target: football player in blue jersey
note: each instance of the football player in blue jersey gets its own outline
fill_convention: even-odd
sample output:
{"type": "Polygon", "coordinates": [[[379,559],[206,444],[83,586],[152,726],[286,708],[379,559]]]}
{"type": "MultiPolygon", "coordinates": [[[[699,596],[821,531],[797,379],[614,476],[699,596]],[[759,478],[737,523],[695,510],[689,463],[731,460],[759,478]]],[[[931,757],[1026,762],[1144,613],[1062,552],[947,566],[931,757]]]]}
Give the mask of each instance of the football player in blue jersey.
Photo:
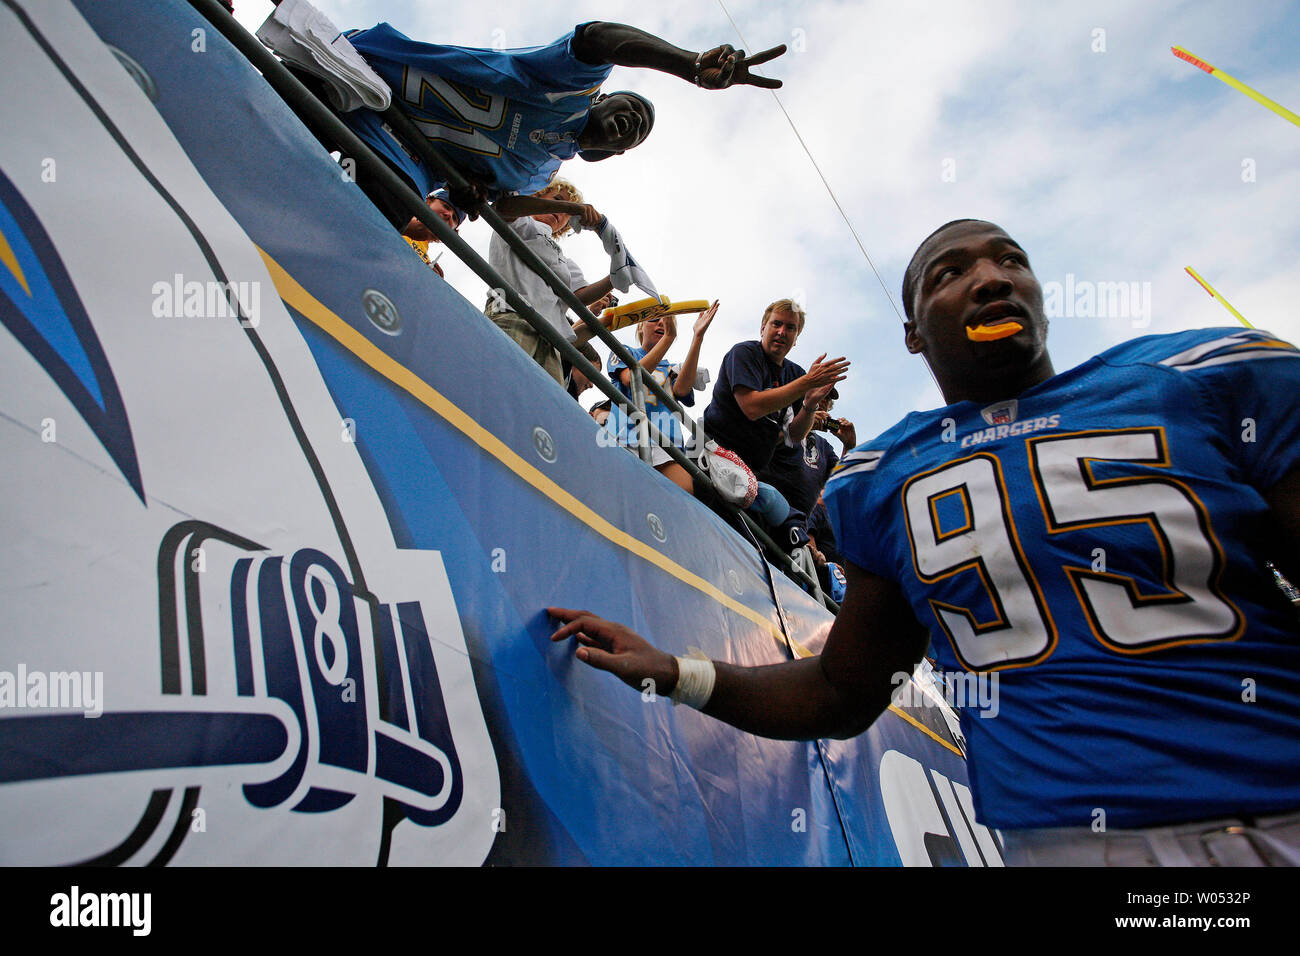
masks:
{"type": "MultiPolygon", "coordinates": [[[[621,23],[593,22],[581,24],[549,45],[507,50],[466,48],[413,41],[386,23],[346,34],[350,43],[392,89],[394,101],[414,122],[415,126],[471,180],[471,190],[452,194],[453,202],[476,218],[478,205],[486,199],[498,200],[498,210],[505,216],[529,215],[540,210],[513,206],[500,198],[535,193],[552,180],[562,162],[577,156],[592,162],[619,155],[643,142],[655,124],[654,106],[643,95],[626,91],[604,94],[599,90],[614,66],[641,67],[669,73],[707,89],[724,89],[738,84],[777,89],[781,81],[753,74],[749,69],[785,53],[784,45],[748,57],[726,44],[700,54],[678,48],[655,36],[621,23]]],[[[439,185],[438,177],[384,122],[381,114],[364,108],[340,115],[353,131],[423,195],[439,185]]]]}
{"type": "Polygon", "coordinates": [[[1300,350],[1254,329],[1210,329],[1139,338],[1057,375],[1048,354],[1042,290],[1020,245],[992,223],[964,219],[943,226],[923,242],[907,268],[903,289],[906,347],[928,360],[948,405],[914,414],[846,455],[824,492],[849,577],[848,593],[820,657],[749,669],[668,655],[623,627],[582,611],[552,608],[556,641],[577,637],[579,658],[640,688],[646,678],[704,712],[755,734],[786,739],[853,736],[865,730],[890,704],[891,693],[930,647],[944,669],[999,679],[996,716],[967,706],[961,714],[978,819],[1002,831],[1011,863],[1086,865],[1300,865],[1300,627],[1263,565],[1268,558],[1295,580],[1300,571],[1300,350]]]}

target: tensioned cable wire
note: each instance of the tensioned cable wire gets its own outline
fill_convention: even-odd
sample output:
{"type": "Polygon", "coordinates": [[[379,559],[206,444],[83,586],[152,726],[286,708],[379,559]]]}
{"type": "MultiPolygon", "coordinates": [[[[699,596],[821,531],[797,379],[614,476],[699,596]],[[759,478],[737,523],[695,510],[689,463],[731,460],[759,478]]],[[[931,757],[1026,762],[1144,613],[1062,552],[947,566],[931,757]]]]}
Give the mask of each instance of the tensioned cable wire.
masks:
{"type": "MultiPolygon", "coordinates": [[[[876,278],[900,322],[903,318],[886,285],[878,272],[857,232],[830,184],[775,90],[769,90],[822,182],[836,207],[848,227],[873,274],[876,278]]],[[[738,25],[727,9],[723,0],[717,0],[739,38],[743,49],[750,49],[738,25]]]]}
{"type": "MultiPolygon", "coordinates": [[[[903,317],[838,198],[775,90],[769,90],[853,236],[867,263],[899,320],[903,322],[903,317]]],[[[852,843],[849,837],[840,806],[839,794],[835,786],[835,779],[830,771],[823,741],[817,740],[815,744],[819,760],[825,776],[828,789],[850,860],[853,865],[852,843]]],[[[774,580],[769,569],[768,574],[769,585],[777,610],[783,633],[789,650],[789,637],[787,625],[774,580]]],[[[723,0],[717,0],[739,38],[743,49],[750,49],[738,25],[727,9],[723,0]]],[[[926,360],[926,367],[937,388],[938,383],[926,360]]]]}
{"type": "MultiPolygon", "coordinates": [[[[805,153],[855,240],[867,263],[896,315],[903,324],[904,319],[888,288],[881,277],[850,219],[793,120],[781,101],[775,90],[769,90],[805,153]]],[[[742,49],[750,49],[738,25],[727,9],[723,0],[718,0],[719,5],[731,24],[741,42],[742,49]]],[[[927,358],[923,363],[936,387],[940,387],[927,358]]],[[[756,70],[759,75],[765,75],[756,70]]]]}

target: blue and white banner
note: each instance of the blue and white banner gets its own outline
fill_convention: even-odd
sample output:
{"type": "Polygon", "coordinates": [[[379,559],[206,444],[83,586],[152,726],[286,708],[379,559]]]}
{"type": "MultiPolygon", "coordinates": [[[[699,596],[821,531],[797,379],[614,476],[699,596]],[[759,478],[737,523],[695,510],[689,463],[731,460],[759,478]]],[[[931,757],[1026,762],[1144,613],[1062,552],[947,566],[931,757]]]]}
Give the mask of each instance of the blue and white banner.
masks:
{"type": "Polygon", "coordinates": [[[187,4],[0,0],[0,51],[8,76],[0,103],[0,536],[0,864],[1001,864],[995,837],[973,820],[964,760],[943,706],[897,705],[855,741],[804,744],[761,740],[649,695],[638,695],[550,644],[546,605],[581,606],[631,625],[664,649],[759,665],[817,652],[831,618],[790,582],[778,579],[792,631],[786,644],[758,556],[718,518],[620,449],[602,446],[594,422],[486,318],[425,267],[253,69],[187,4]]]}

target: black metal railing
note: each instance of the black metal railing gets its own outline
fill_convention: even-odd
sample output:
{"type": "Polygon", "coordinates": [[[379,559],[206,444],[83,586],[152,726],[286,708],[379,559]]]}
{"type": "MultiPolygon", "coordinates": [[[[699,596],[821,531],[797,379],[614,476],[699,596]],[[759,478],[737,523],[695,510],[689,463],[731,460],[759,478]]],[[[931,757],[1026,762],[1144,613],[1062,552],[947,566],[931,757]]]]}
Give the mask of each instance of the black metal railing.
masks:
{"type": "MultiPolygon", "coordinates": [[[[533,251],[491,206],[485,203],[474,210],[547,285],[630,370],[630,399],[509,284],[498,272],[427,206],[424,199],[381,159],[254,36],[241,25],[215,0],[188,0],[249,61],[295,114],[317,133],[321,134],[429,229],[450,252],[460,258],[498,296],[603,393],[634,418],[637,455],[649,464],[652,440],[689,473],[696,484],[711,487],[711,478],[679,447],[662,434],[645,413],[647,388],[691,433],[693,447],[702,448],[705,440],[703,427],[690,416],[669,390],[661,386],[568,287],[533,251]]],[[[744,526],[764,557],[809,590],[834,614],[839,606],[821,591],[817,578],[777,545],[760,525],[742,511],[721,500],[716,504],[744,526]]],[[[419,132],[410,118],[394,103],[381,115],[388,124],[448,186],[459,191],[470,187],[464,175],[419,132]]]]}

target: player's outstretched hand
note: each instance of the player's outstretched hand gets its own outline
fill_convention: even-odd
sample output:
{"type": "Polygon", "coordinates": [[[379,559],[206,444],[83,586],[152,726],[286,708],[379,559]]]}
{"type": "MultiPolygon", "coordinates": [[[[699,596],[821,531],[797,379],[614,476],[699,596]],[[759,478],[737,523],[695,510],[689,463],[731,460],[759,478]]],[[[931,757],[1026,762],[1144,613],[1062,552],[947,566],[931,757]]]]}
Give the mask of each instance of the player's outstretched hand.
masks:
{"type": "Polygon", "coordinates": [[[589,204],[582,204],[582,210],[579,216],[580,221],[583,227],[588,228],[594,228],[598,226],[603,218],[603,215],[597,211],[595,207],[589,204]]]}
{"type": "Polygon", "coordinates": [[[674,657],[659,650],[628,628],[597,616],[587,611],[549,607],[546,613],[564,625],[550,636],[553,643],[574,638],[580,643],[575,655],[590,666],[612,673],[637,690],[645,690],[644,680],[652,680],[655,693],[666,696],[674,689],[678,678],[677,662],[674,657]]]}
{"type": "Polygon", "coordinates": [[[765,63],[785,53],[787,48],[784,44],[746,58],[744,50],[736,50],[727,43],[701,54],[696,77],[697,84],[706,89],[725,89],[735,85],[749,85],[769,89],[779,89],[783,85],[780,80],[752,74],[749,68],[765,63]]]}

